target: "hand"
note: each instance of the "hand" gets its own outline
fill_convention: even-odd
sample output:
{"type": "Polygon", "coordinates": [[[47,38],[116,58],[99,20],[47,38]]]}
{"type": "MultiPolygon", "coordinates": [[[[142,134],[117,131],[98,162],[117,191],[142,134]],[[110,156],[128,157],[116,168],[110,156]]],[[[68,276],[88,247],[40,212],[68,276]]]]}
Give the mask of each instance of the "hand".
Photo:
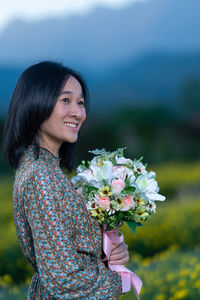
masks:
{"type": "Polygon", "coordinates": [[[122,243],[116,244],[112,244],[112,248],[110,256],[109,263],[115,265],[122,265],[128,262],[129,258],[128,245],[126,245],[123,241],[122,243]]]}

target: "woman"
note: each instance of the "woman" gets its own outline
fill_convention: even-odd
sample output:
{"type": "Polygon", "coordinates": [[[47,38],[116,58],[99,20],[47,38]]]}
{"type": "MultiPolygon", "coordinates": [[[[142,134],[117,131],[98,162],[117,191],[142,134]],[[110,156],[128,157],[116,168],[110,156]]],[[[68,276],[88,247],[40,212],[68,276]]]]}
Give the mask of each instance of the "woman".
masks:
{"type": "MultiPolygon", "coordinates": [[[[74,160],[74,151],[79,131],[86,118],[88,106],[88,97],[87,88],[81,76],[73,70],[55,62],[42,62],[28,68],[21,76],[14,91],[10,105],[5,126],[4,152],[11,166],[16,168],[13,197],[13,211],[16,230],[20,245],[26,258],[35,271],[28,292],[27,299],[116,299],[121,293],[121,278],[119,274],[108,269],[101,259],[102,253],[102,243],[101,228],[97,221],[91,218],[87,211],[83,198],[74,190],[70,180],[63,172],[59,166],[63,166],[72,171],[74,160]]],[[[113,245],[110,259],[110,263],[117,264],[125,264],[128,260],[128,254],[127,245],[123,244],[113,245]]]]}

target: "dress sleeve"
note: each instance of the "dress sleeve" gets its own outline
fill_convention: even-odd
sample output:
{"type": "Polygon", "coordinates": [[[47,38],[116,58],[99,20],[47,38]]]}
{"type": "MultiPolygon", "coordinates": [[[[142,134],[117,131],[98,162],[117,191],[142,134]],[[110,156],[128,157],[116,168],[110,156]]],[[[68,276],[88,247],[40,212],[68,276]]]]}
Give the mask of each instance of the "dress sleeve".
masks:
{"type": "Polygon", "coordinates": [[[77,251],[74,239],[74,231],[72,217],[70,210],[65,210],[65,219],[61,207],[63,194],[59,186],[59,181],[55,182],[53,175],[44,170],[40,170],[32,175],[25,185],[24,190],[24,196],[25,210],[30,227],[31,227],[35,253],[40,280],[43,287],[49,295],[58,299],[117,299],[121,294],[121,278],[117,273],[107,269],[103,263],[99,264],[99,259],[94,255],[77,251]]]}

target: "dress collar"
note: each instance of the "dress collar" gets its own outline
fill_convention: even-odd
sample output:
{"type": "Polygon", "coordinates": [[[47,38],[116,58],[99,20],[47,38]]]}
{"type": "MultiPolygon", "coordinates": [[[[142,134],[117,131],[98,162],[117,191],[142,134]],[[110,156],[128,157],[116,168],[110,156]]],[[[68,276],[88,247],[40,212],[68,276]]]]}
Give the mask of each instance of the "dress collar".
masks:
{"type": "MultiPolygon", "coordinates": [[[[61,158],[56,157],[54,154],[45,148],[41,147],[39,147],[39,157],[37,158],[41,159],[50,164],[53,164],[59,167],[61,158]]],[[[32,144],[25,150],[25,157],[32,159],[30,160],[35,160],[36,158],[36,146],[32,144]]]]}

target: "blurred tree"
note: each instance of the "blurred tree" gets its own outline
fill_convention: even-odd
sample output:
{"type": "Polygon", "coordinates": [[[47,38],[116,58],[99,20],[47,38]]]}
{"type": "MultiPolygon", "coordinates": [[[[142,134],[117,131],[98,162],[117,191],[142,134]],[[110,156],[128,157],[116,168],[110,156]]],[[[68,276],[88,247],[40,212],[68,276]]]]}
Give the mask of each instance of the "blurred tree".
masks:
{"type": "Polygon", "coordinates": [[[144,159],[151,164],[159,163],[169,160],[193,160],[199,158],[199,154],[200,140],[196,133],[196,129],[192,127],[190,123],[186,122],[181,116],[179,112],[166,107],[130,107],[126,107],[111,114],[107,117],[91,118],[91,116],[80,137],[79,144],[79,158],[88,160],[92,157],[87,152],[89,149],[102,148],[112,151],[118,147],[128,147],[125,152],[126,156],[137,157],[144,156],[144,159]]]}
{"type": "Polygon", "coordinates": [[[200,78],[196,77],[193,78],[186,82],[182,89],[181,93],[182,105],[184,112],[189,113],[189,114],[197,111],[200,112],[200,78]]]}
{"type": "Polygon", "coordinates": [[[3,129],[5,120],[4,119],[0,119],[0,176],[5,175],[7,173],[11,173],[12,171],[12,170],[9,166],[5,158],[2,150],[3,142],[2,137],[3,133],[3,129]]]}
{"type": "Polygon", "coordinates": [[[193,77],[186,82],[183,87],[180,94],[180,100],[182,113],[181,113],[184,119],[185,120],[193,127],[200,130],[200,78],[198,77],[193,77]]]}

